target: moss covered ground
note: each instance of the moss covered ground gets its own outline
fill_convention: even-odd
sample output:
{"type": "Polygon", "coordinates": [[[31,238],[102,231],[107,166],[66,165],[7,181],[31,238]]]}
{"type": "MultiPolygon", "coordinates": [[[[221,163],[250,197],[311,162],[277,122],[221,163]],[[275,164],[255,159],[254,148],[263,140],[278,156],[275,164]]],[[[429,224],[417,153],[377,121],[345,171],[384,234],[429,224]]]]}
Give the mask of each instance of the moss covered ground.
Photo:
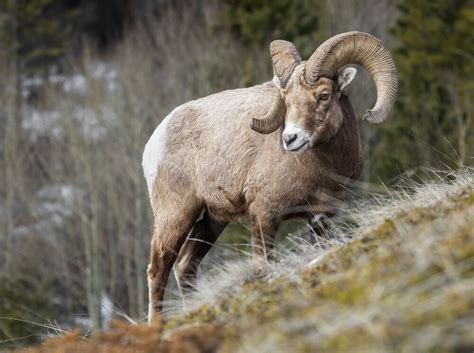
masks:
{"type": "Polygon", "coordinates": [[[397,201],[397,207],[383,205],[388,212],[375,212],[365,214],[373,218],[365,226],[354,229],[351,241],[320,251],[300,255],[306,259],[304,265],[290,276],[276,270],[268,275],[270,264],[253,266],[254,275],[227,284],[233,288],[215,296],[207,302],[202,300],[184,313],[172,315],[148,325],[132,325],[116,322],[111,330],[83,337],[77,331],[49,340],[39,346],[26,349],[21,353],[58,352],[314,352],[474,352],[474,186],[469,178],[455,185],[435,186],[414,197],[415,201],[397,201]]]}

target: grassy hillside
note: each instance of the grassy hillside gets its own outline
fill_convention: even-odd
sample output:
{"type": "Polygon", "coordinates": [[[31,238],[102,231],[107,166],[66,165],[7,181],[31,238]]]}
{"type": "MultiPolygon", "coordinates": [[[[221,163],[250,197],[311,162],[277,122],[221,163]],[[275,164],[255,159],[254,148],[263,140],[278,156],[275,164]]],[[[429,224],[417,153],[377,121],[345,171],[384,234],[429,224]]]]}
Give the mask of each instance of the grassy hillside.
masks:
{"type": "Polygon", "coordinates": [[[77,332],[46,341],[42,346],[26,349],[22,353],[97,352],[375,352],[472,352],[474,348],[474,176],[472,171],[466,171],[433,184],[400,189],[387,195],[359,202],[351,211],[352,221],[334,228],[327,238],[312,246],[303,242],[289,250],[279,249],[278,262],[254,265],[248,260],[230,263],[202,279],[196,297],[189,299],[185,313],[173,314],[150,325],[133,325],[117,322],[111,330],[83,337],[77,332]]]}

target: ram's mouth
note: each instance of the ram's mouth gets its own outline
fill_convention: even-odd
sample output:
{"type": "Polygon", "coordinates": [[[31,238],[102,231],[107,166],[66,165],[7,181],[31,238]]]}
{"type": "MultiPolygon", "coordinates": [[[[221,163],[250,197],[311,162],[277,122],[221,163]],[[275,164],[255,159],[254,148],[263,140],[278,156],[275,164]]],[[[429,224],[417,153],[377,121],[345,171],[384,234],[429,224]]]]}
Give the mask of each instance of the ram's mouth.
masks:
{"type": "Polygon", "coordinates": [[[308,146],[309,140],[304,141],[304,142],[297,146],[293,146],[289,147],[290,146],[285,146],[288,151],[293,153],[297,153],[302,152],[307,149],[305,148],[308,146]]]}

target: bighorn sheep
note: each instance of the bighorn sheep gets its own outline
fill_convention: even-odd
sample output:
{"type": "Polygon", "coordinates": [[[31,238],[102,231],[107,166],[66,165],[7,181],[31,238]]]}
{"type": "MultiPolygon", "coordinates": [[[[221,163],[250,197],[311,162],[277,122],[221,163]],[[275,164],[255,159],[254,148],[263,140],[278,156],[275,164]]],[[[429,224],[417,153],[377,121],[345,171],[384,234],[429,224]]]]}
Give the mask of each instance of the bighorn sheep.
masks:
{"type": "Polygon", "coordinates": [[[253,251],[256,257],[268,257],[277,228],[282,220],[294,217],[309,217],[318,212],[332,212],[327,201],[343,189],[349,180],[360,178],[363,161],[358,125],[350,101],[342,91],[354,78],[357,69],[341,67],[352,63],[361,65],[373,76],[377,92],[377,100],[373,109],[367,110],[362,119],[374,124],[382,123],[389,115],[395,102],[397,90],[397,71],[390,54],[380,41],[371,35],[360,32],[347,32],[330,38],[317,48],[308,61],[303,61],[292,43],[281,40],[272,41],[270,48],[275,78],[270,82],[248,88],[228,90],[183,104],[167,116],[156,129],[145,147],[143,158],[143,167],[149,191],[155,220],[148,271],[149,297],[149,318],[162,309],[162,301],[167,280],[174,263],[176,276],[182,290],[188,290],[194,287],[198,265],[228,223],[246,216],[251,223],[253,251]]]}

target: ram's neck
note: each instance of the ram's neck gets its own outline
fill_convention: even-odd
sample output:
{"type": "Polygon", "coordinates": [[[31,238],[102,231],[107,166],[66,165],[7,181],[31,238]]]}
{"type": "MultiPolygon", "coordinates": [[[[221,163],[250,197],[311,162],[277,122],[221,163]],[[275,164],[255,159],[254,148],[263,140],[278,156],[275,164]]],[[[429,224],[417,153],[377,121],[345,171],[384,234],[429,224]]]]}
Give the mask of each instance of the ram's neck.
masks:
{"type": "Polygon", "coordinates": [[[344,95],[340,98],[344,117],[341,127],[338,131],[328,143],[319,146],[318,152],[326,157],[327,162],[333,167],[334,171],[341,175],[357,179],[362,172],[363,160],[363,155],[358,124],[351,104],[348,97],[344,95]]]}

